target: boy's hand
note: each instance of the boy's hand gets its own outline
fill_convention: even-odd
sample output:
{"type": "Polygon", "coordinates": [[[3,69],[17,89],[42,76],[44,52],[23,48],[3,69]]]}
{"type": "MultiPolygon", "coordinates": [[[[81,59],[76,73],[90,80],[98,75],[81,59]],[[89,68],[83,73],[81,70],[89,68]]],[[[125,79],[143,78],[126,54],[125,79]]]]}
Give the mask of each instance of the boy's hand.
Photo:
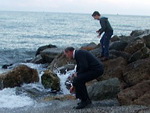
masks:
{"type": "Polygon", "coordinates": [[[98,35],[97,38],[100,38],[101,36],[102,35],[98,35]]]}
{"type": "Polygon", "coordinates": [[[99,33],[99,29],[98,31],[95,32],[98,33],[99,33]]]}

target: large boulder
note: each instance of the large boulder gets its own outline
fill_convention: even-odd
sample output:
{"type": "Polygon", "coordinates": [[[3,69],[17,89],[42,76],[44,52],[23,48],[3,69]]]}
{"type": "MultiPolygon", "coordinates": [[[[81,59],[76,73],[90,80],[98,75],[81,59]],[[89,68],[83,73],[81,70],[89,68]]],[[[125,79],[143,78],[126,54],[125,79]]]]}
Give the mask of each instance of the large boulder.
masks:
{"type": "Polygon", "coordinates": [[[129,43],[125,49],[125,52],[132,54],[136,52],[142,48],[145,47],[145,44],[143,40],[142,39],[138,39],[134,41],[130,43],[129,43]]]}
{"type": "Polygon", "coordinates": [[[61,53],[62,53],[63,49],[59,48],[49,48],[51,49],[46,49],[42,51],[41,50],[41,54],[40,52],[42,58],[45,63],[51,63],[55,57],[61,53]]]}
{"type": "Polygon", "coordinates": [[[18,86],[20,86],[24,83],[29,83],[38,82],[39,80],[38,74],[37,70],[31,68],[25,65],[21,65],[14,68],[14,69],[6,73],[1,74],[0,77],[1,85],[2,87],[0,88],[8,88],[8,87],[12,88],[18,86]]]}
{"type": "Polygon", "coordinates": [[[129,43],[133,41],[134,39],[134,37],[130,36],[119,36],[120,40],[121,41],[129,43]]]}
{"type": "Polygon", "coordinates": [[[125,68],[126,64],[127,66],[127,61],[123,58],[121,57],[119,57],[115,59],[111,59],[105,62],[104,61],[104,66],[105,68],[103,76],[101,76],[97,79],[100,80],[104,80],[116,77],[120,79],[122,82],[123,76],[123,72],[125,68]]]}
{"type": "Polygon", "coordinates": [[[95,49],[97,46],[94,42],[92,42],[88,44],[82,46],[81,49],[90,51],[91,50],[95,49]]]}
{"type": "Polygon", "coordinates": [[[117,97],[117,95],[120,91],[120,80],[119,82],[118,78],[113,78],[111,79],[99,82],[95,82],[95,83],[87,87],[88,93],[89,93],[89,97],[93,100],[97,100],[110,99],[117,97]]]}
{"type": "Polygon", "coordinates": [[[144,47],[142,48],[136,52],[132,54],[130,58],[129,59],[129,63],[136,61],[140,59],[144,59],[149,57],[150,55],[150,49],[146,48],[148,47],[144,47]]]}
{"type": "Polygon", "coordinates": [[[114,58],[121,57],[127,60],[128,62],[128,59],[132,56],[130,54],[123,51],[111,50],[109,51],[110,57],[110,58],[114,58]]]}
{"type": "Polygon", "coordinates": [[[44,64],[45,63],[41,55],[40,54],[36,56],[35,55],[35,59],[34,57],[30,62],[32,63],[39,64],[44,64]]]}
{"type": "Polygon", "coordinates": [[[90,51],[94,56],[99,57],[101,56],[101,50],[102,52],[101,47],[97,47],[99,48],[96,48],[90,51]]]}
{"type": "Polygon", "coordinates": [[[144,41],[145,42],[147,47],[150,48],[150,35],[145,36],[143,37],[144,41]]]}
{"type": "Polygon", "coordinates": [[[119,41],[121,39],[116,35],[114,36],[109,40],[112,42],[119,41]]]}
{"type": "Polygon", "coordinates": [[[121,105],[129,105],[133,104],[140,105],[145,105],[149,106],[150,104],[150,80],[146,80],[148,81],[144,81],[140,83],[139,83],[136,85],[132,87],[126,89],[122,91],[118,94],[118,99],[121,105]]]}
{"type": "Polygon", "coordinates": [[[116,41],[110,44],[110,48],[108,49],[113,50],[123,51],[128,44],[127,42],[123,41],[116,41]]]}
{"type": "Polygon", "coordinates": [[[48,69],[53,70],[58,69],[58,68],[63,66],[67,64],[75,64],[75,60],[70,60],[67,58],[66,57],[64,54],[65,53],[62,53],[57,56],[55,58],[48,67],[48,69]]]}
{"type": "Polygon", "coordinates": [[[124,80],[128,85],[128,86],[132,86],[135,85],[140,82],[144,80],[149,80],[150,78],[150,58],[145,59],[139,60],[130,64],[125,68],[123,74],[124,72],[123,76],[124,80]]]}
{"type": "Polygon", "coordinates": [[[51,48],[56,48],[56,46],[54,45],[48,44],[50,45],[47,45],[39,47],[37,51],[36,52],[36,56],[40,54],[40,52],[46,49],[51,48]]]}
{"type": "Polygon", "coordinates": [[[131,32],[130,36],[135,37],[140,37],[140,38],[146,35],[150,34],[150,30],[146,29],[148,30],[135,30],[131,32]]]}
{"type": "Polygon", "coordinates": [[[49,70],[45,70],[47,71],[44,71],[44,73],[41,78],[41,81],[44,87],[47,88],[51,88],[49,89],[54,90],[59,91],[60,89],[60,80],[58,76],[56,76],[58,75],[49,70]]]}
{"type": "Polygon", "coordinates": [[[35,58],[34,58],[29,62],[33,63],[40,64],[46,63],[50,63],[54,58],[57,54],[55,53],[57,53],[59,49],[54,45],[48,44],[50,45],[47,45],[39,47],[37,51],[36,52],[35,58]]]}

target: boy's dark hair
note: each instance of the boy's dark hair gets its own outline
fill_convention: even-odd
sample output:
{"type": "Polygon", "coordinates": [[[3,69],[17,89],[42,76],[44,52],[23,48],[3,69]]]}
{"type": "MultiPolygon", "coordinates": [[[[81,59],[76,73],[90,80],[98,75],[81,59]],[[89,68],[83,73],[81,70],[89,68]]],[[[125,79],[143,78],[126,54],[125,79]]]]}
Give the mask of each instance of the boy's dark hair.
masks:
{"type": "Polygon", "coordinates": [[[92,15],[92,16],[96,16],[96,15],[100,16],[100,13],[98,11],[94,11],[92,15]]]}
{"type": "Polygon", "coordinates": [[[65,50],[65,52],[72,51],[76,50],[72,47],[67,47],[65,50]]]}

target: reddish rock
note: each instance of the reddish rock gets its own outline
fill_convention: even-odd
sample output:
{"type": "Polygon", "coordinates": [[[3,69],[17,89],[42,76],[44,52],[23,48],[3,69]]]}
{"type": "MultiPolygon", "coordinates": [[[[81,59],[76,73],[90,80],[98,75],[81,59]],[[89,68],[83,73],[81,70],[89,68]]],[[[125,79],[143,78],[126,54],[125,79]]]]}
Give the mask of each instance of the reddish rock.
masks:
{"type": "Polygon", "coordinates": [[[149,107],[150,103],[150,80],[146,80],[148,81],[144,81],[136,85],[126,89],[122,91],[118,94],[118,99],[121,105],[129,105],[133,104],[142,105],[148,105],[149,107]]]}
{"type": "Polygon", "coordinates": [[[115,59],[111,59],[105,62],[104,61],[104,66],[105,68],[103,76],[98,79],[99,80],[103,80],[116,77],[120,79],[122,82],[123,80],[122,81],[123,77],[121,76],[123,76],[123,72],[126,65],[127,65],[127,61],[123,58],[121,57],[119,57],[115,59]]]}
{"type": "Polygon", "coordinates": [[[89,51],[94,49],[98,47],[97,46],[94,42],[92,42],[86,45],[81,47],[82,50],[86,50],[89,51]]]}
{"type": "Polygon", "coordinates": [[[123,76],[125,82],[130,86],[136,85],[138,83],[144,80],[149,80],[150,78],[150,56],[149,58],[141,60],[139,60],[130,64],[125,68],[123,76]]]}
{"type": "Polygon", "coordinates": [[[24,83],[29,83],[38,82],[39,80],[38,74],[37,70],[31,68],[25,65],[21,65],[17,67],[10,71],[6,73],[1,74],[0,77],[0,81],[3,81],[3,88],[7,88],[8,87],[12,88],[13,87],[20,86],[24,83]]]}

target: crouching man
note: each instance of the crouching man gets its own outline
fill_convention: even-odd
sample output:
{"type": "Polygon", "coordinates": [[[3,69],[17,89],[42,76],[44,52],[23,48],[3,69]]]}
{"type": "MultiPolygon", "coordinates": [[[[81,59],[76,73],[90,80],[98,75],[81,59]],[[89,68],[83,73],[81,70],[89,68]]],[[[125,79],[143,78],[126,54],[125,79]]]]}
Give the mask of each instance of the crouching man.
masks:
{"type": "Polygon", "coordinates": [[[85,83],[87,82],[97,78],[102,75],[104,70],[103,65],[96,57],[89,52],[84,50],[76,50],[72,47],[68,47],[64,50],[64,54],[65,54],[67,58],[71,59],[75,59],[77,64],[76,73],[73,75],[75,76],[73,80],[73,88],[72,86],[71,90],[75,89],[76,98],[80,99],[81,101],[81,102],[77,104],[76,109],[80,109],[84,108],[90,104],[92,103],[88,95],[88,94],[85,83]]]}

